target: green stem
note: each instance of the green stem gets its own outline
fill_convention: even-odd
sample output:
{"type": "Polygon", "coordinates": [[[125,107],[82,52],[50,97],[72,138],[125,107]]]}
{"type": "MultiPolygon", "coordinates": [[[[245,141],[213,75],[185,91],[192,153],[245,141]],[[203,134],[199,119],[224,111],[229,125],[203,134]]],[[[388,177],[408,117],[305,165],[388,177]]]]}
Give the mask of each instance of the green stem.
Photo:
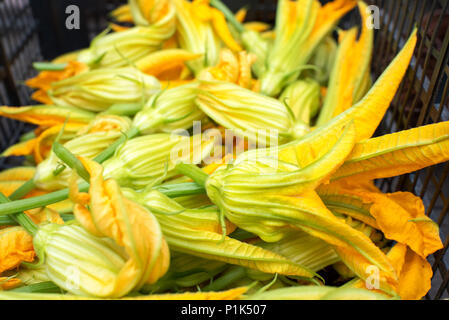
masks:
{"type": "MultiPolygon", "coordinates": [[[[68,188],[40,196],[25,199],[17,200],[13,202],[4,203],[0,203],[0,216],[12,214],[36,208],[47,206],[67,199],[69,195],[69,189],[68,188]]],[[[174,198],[184,196],[201,194],[205,192],[204,188],[204,184],[200,185],[196,183],[184,183],[182,184],[175,184],[156,187],[154,188],[169,197],[174,198]]],[[[110,150],[101,154],[103,154],[101,158],[98,157],[93,160],[100,162],[105,161],[108,157],[112,156],[118,146],[130,138],[138,135],[139,131],[135,128],[129,130],[128,133],[118,140],[107,149],[110,150]]],[[[67,159],[63,159],[63,161],[68,160],[67,164],[77,170],[78,174],[84,178],[87,178],[85,173],[81,173],[85,168],[78,159],[71,154],[69,150],[61,148],[60,147],[58,152],[62,150],[62,158],[67,157],[67,159]]],[[[78,185],[79,192],[87,192],[89,189],[89,182],[83,182],[78,185]]],[[[204,179],[199,181],[205,182],[204,178],[208,176],[197,167],[204,179]]],[[[201,175],[197,172],[196,177],[201,175]]]]}
{"type": "Polygon", "coordinates": [[[210,284],[206,286],[201,290],[203,291],[220,291],[228,287],[229,287],[235,282],[246,277],[246,269],[243,267],[237,266],[233,266],[227,271],[226,271],[224,275],[215,280],[210,284]]]}
{"type": "MultiPolygon", "coordinates": [[[[13,201],[14,202],[2,203],[0,205],[0,215],[7,215],[32,209],[42,207],[56,203],[65,200],[69,197],[69,189],[64,189],[55,192],[35,197],[13,201]]],[[[81,192],[87,192],[89,189],[89,183],[84,182],[78,185],[81,192]]]]}
{"type": "MultiPolygon", "coordinates": [[[[140,133],[138,129],[133,127],[124,134],[107,148],[98,155],[93,160],[101,164],[108,159],[113,156],[118,147],[120,146],[128,140],[133,138],[139,135],[140,133]]],[[[53,150],[56,154],[56,147],[64,159],[66,159],[62,161],[66,162],[69,167],[74,168],[70,164],[72,162],[76,169],[78,166],[76,157],[70,156],[67,152],[68,150],[59,143],[55,142],[54,145],[53,150]],[[62,148],[66,149],[64,152],[62,148]],[[66,157],[63,156],[66,155],[66,157]]],[[[62,166],[56,170],[53,174],[56,176],[63,172],[66,168],[66,166],[62,166]]],[[[76,170],[80,176],[84,179],[87,171],[83,173],[84,167],[82,167],[81,171],[76,170]]],[[[62,158],[57,154],[59,158],[63,159],[62,158]]]]}
{"type": "Polygon", "coordinates": [[[157,186],[152,189],[159,191],[168,197],[173,198],[202,194],[204,194],[205,190],[203,186],[201,186],[196,183],[182,183],[178,184],[173,184],[157,186]]]}
{"type": "Polygon", "coordinates": [[[82,164],[80,160],[66,148],[58,142],[54,142],[53,147],[53,152],[67,165],[72,169],[76,170],[76,171],[80,177],[84,179],[85,181],[89,181],[90,177],[90,175],[82,164]]]}
{"type": "Polygon", "coordinates": [[[127,116],[131,117],[135,116],[138,112],[142,110],[143,106],[143,103],[132,103],[130,104],[117,104],[113,105],[104,112],[101,114],[110,115],[127,116]]]}
{"type": "Polygon", "coordinates": [[[234,13],[223,3],[219,0],[210,0],[210,5],[221,11],[229,22],[236,28],[239,33],[243,33],[245,30],[244,26],[236,19],[234,13]]]}
{"type": "MultiPolygon", "coordinates": [[[[23,227],[30,235],[34,236],[38,230],[38,226],[24,213],[20,212],[9,216],[9,218],[10,218],[15,221],[23,227]]],[[[2,193],[0,191],[0,203],[5,203],[3,204],[12,203],[9,199],[2,193]]]]}
{"type": "Polygon", "coordinates": [[[26,182],[11,194],[9,198],[11,199],[9,200],[16,200],[24,197],[25,196],[35,188],[36,186],[34,182],[34,179],[32,178],[26,182]]]}
{"type": "MultiPolygon", "coordinates": [[[[19,212],[50,205],[67,199],[69,195],[69,189],[63,189],[58,191],[40,196],[25,199],[17,200],[13,202],[4,203],[0,203],[0,216],[12,214],[19,212]]],[[[184,196],[201,194],[205,192],[204,188],[195,183],[185,183],[181,184],[175,184],[156,187],[153,189],[157,190],[171,198],[174,198],[184,196]]],[[[78,185],[80,192],[87,192],[89,189],[89,185],[87,182],[83,182],[78,185]]]]}
{"type": "Polygon", "coordinates": [[[10,291],[15,292],[36,293],[62,293],[62,290],[57,285],[50,281],[46,281],[48,282],[42,282],[25,286],[24,286],[10,290],[10,291]]]}
{"type": "Polygon", "coordinates": [[[101,164],[102,163],[114,155],[116,149],[128,140],[133,138],[139,135],[140,133],[138,129],[134,127],[128,130],[128,131],[112,144],[105,150],[96,157],[93,160],[101,164]]]}
{"type": "MultiPolygon", "coordinates": [[[[8,215],[4,215],[6,216],[0,216],[0,227],[11,226],[16,226],[20,224],[15,220],[8,215]]],[[[72,214],[68,214],[60,213],[60,216],[64,222],[68,222],[74,220],[75,218],[76,217],[72,214]]]]}
{"type": "Polygon", "coordinates": [[[204,187],[209,176],[208,174],[203,171],[198,167],[196,165],[181,163],[180,163],[176,166],[176,170],[180,173],[190,178],[199,185],[204,187]]]}
{"type": "Polygon", "coordinates": [[[46,62],[34,62],[32,67],[38,71],[60,71],[64,70],[67,66],[69,64],[65,63],[58,64],[46,62]]]}

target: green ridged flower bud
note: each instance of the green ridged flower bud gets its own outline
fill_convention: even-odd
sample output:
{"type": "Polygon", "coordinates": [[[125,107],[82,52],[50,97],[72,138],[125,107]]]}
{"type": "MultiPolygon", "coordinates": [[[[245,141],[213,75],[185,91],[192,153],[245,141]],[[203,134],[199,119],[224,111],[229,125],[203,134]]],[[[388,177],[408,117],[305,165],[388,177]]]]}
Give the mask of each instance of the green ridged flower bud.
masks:
{"type": "Polygon", "coordinates": [[[47,225],[40,227],[33,241],[36,253],[44,262],[44,267],[49,278],[57,285],[61,288],[73,294],[81,296],[102,297],[107,297],[115,285],[115,280],[125,264],[127,259],[125,251],[115,243],[112,239],[95,237],[80,226],[74,224],[68,225],[47,224],[47,225]]]}
{"type": "Polygon", "coordinates": [[[203,143],[201,135],[190,137],[160,133],[146,136],[142,136],[128,141],[118,149],[115,155],[103,163],[105,177],[114,178],[123,187],[127,187],[141,189],[162,181],[159,180],[172,177],[177,174],[175,168],[177,162],[199,163],[211,153],[215,141],[209,140],[203,143]]]}
{"type": "Polygon", "coordinates": [[[253,65],[252,69],[256,76],[259,77],[263,75],[266,70],[267,57],[269,50],[270,42],[262,37],[258,32],[250,30],[244,30],[241,35],[242,42],[244,46],[248,51],[248,52],[252,53],[256,55],[257,59],[253,65]]]}
{"type": "Polygon", "coordinates": [[[200,109],[216,122],[228,129],[233,130],[236,135],[242,135],[252,142],[257,142],[261,145],[270,145],[277,144],[279,139],[284,143],[293,133],[294,120],[292,115],[284,104],[279,100],[265,96],[231,83],[218,81],[202,81],[199,90],[198,97],[196,101],[200,109]]]}
{"type": "Polygon", "coordinates": [[[117,69],[101,69],[88,71],[75,76],[52,84],[52,89],[48,92],[53,102],[59,105],[76,107],[97,112],[105,111],[112,106],[118,104],[129,104],[148,101],[146,100],[161,90],[161,85],[157,79],[143,73],[137,69],[132,67],[128,67],[117,69]]]}
{"type": "Polygon", "coordinates": [[[109,30],[104,31],[93,40],[89,48],[80,52],[77,59],[93,67],[110,67],[114,68],[127,66],[147,56],[147,55],[160,49],[163,43],[173,35],[176,29],[176,17],[174,5],[170,5],[165,15],[153,24],[144,26],[137,26],[124,31],[119,32],[107,33],[109,30]]]}
{"type": "Polygon", "coordinates": [[[169,133],[178,129],[188,129],[192,127],[194,121],[199,121],[205,117],[205,114],[199,109],[195,103],[196,102],[198,83],[192,83],[163,91],[153,96],[144,107],[143,110],[138,113],[134,119],[133,124],[143,134],[149,134],[158,131],[169,133]]]}
{"type": "MultiPolygon", "coordinates": [[[[64,146],[75,155],[81,156],[92,159],[106,149],[115,141],[123,135],[131,126],[131,120],[125,117],[111,116],[97,116],[89,125],[74,138],[65,143],[64,146]]],[[[34,179],[36,186],[45,190],[58,190],[67,187],[72,170],[68,168],[56,175],[55,172],[61,165],[60,160],[56,154],[52,151],[47,159],[46,159],[38,165],[34,179]]]]}
{"type": "Polygon", "coordinates": [[[180,0],[173,0],[176,7],[177,23],[177,37],[180,47],[193,53],[204,54],[202,58],[187,62],[187,64],[193,71],[197,75],[205,68],[216,65],[219,60],[219,54],[221,46],[220,40],[216,35],[210,21],[201,21],[196,15],[195,8],[190,1],[180,0]]]}
{"type": "Polygon", "coordinates": [[[305,73],[309,76],[313,78],[322,85],[327,85],[332,71],[335,63],[337,52],[338,47],[336,42],[330,34],[319,44],[311,59],[309,63],[318,67],[320,71],[306,71],[305,73]]]}
{"type": "Polygon", "coordinates": [[[296,121],[304,124],[310,126],[312,120],[317,114],[319,110],[321,101],[320,85],[315,81],[311,79],[299,80],[294,82],[285,89],[279,99],[281,101],[287,104],[290,108],[295,116],[296,121]]]}

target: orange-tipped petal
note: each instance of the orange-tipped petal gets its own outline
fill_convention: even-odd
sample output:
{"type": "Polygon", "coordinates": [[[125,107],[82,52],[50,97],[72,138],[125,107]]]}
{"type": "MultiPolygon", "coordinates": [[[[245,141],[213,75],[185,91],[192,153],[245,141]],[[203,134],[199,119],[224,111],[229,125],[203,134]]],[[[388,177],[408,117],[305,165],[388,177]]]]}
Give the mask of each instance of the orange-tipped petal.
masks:
{"type": "Polygon", "coordinates": [[[21,280],[16,278],[0,277],[0,290],[9,290],[13,289],[17,287],[21,284],[21,280]]]}
{"type": "Polygon", "coordinates": [[[175,68],[179,66],[183,66],[185,62],[196,59],[200,58],[203,54],[195,54],[185,50],[181,49],[168,49],[155,52],[136,62],[136,67],[146,74],[152,75],[157,77],[160,74],[171,69],[175,68]]]}
{"type": "Polygon", "coordinates": [[[78,124],[87,124],[94,118],[94,114],[90,112],[71,107],[64,107],[49,105],[39,105],[35,106],[14,107],[4,106],[0,106],[0,116],[31,123],[45,127],[50,127],[62,124],[66,122],[78,124]]]}
{"type": "Polygon", "coordinates": [[[212,9],[212,23],[215,31],[222,41],[232,50],[237,52],[242,50],[242,47],[236,42],[231,33],[229,29],[227,24],[226,19],[222,12],[216,9],[212,9]]]}
{"type": "MultiPolygon", "coordinates": [[[[74,212],[77,219],[88,231],[97,236],[108,237],[114,240],[118,245],[123,246],[129,256],[128,260],[117,276],[112,295],[120,296],[134,288],[138,288],[147,283],[154,283],[167,272],[169,261],[169,251],[156,218],[146,209],[124,197],[116,181],[103,179],[103,169],[98,163],[84,158],[80,158],[90,175],[90,204],[88,208],[82,203],[76,203],[74,212]]],[[[75,201],[78,197],[72,197],[75,201]]]]}
{"type": "Polygon", "coordinates": [[[43,71],[37,76],[26,81],[26,85],[32,88],[36,89],[40,89],[45,92],[51,88],[51,84],[58,81],[69,78],[76,75],[88,70],[88,66],[83,63],[76,61],[70,61],[67,65],[64,70],[60,71],[43,71]]]}
{"type": "Polygon", "coordinates": [[[33,238],[21,227],[11,227],[0,230],[0,274],[5,271],[13,269],[19,266],[23,262],[33,262],[35,255],[33,244],[33,238]]]}
{"type": "Polygon", "coordinates": [[[399,276],[399,283],[396,291],[403,300],[419,300],[425,296],[431,287],[431,281],[433,274],[432,268],[428,261],[417,254],[405,245],[397,243],[390,251],[387,255],[395,268],[399,276]]]}
{"type": "Polygon", "coordinates": [[[237,21],[241,23],[245,20],[248,10],[248,9],[244,7],[240,9],[235,13],[235,17],[237,21]]]}
{"type": "Polygon", "coordinates": [[[27,181],[34,177],[36,170],[34,167],[15,167],[17,168],[8,169],[1,172],[0,173],[0,181],[8,181],[12,180],[23,181],[27,181]]]}

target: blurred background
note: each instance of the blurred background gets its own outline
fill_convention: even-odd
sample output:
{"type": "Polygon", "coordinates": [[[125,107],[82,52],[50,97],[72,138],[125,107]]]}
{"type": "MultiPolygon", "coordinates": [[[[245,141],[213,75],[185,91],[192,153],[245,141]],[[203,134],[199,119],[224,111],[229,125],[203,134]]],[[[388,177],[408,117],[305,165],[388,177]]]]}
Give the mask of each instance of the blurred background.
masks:
{"type": "MultiPolygon", "coordinates": [[[[41,45],[42,55],[44,59],[51,59],[65,52],[71,51],[88,46],[91,39],[102,30],[107,27],[107,23],[108,13],[118,6],[127,2],[126,0],[41,0],[37,1],[31,1],[32,12],[38,24],[37,28],[41,45]],[[65,25],[66,15],[65,10],[68,5],[77,5],[80,9],[81,26],[80,30],[66,30],[65,25]]],[[[248,19],[252,20],[258,18],[265,21],[273,21],[276,2],[275,0],[267,0],[263,1],[255,0],[228,0],[224,2],[233,10],[237,10],[244,5],[249,5],[250,9],[248,19]],[[266,12],[273,12],[271,16],[267,16],[266,12]]]]}

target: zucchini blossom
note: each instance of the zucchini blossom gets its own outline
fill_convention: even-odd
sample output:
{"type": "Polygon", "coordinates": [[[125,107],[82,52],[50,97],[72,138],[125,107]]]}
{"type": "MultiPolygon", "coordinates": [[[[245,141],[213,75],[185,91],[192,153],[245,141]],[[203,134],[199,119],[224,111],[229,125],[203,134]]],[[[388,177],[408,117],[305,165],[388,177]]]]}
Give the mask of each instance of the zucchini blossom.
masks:
{"type": "Polygon", "coordinates": [[[175,165],[179,162],[199,163],[208,156],[209,156],[214,146],[213,138],[207,141],[202,141],[203,136],[199,135],[188,137],[180,135],[162,133],[138,137],[128,141],[119,148],[114,156],[104,162],[105,176],[117,180],[120,186],[141,189],[161,182],[165,179],[172,177],[176,175],[175,165]]]}
{"type": "Polygon", "coordinates": [[[134,119],[133,124],[143,134],[149,134],[158,131],[162,131],[168,133],[178,129],[188,129],[192,127],[194,121],[199,121],[205,117],[205,114],[199,109],[195,103],[196,102],[198,83],[192,83],[165,90],[155,95],[148,101],[143,110],[138,113],[134,119]]]}
{"type": "Polygon", "coordinates": [[[133,10],[133,15],[137,20],[138,26],[119,32],[107,33],[107,30],[96,37],[92,42],[89,48],[84,50],[79,53],[77,60],[86,63],[92,68],[102,67],[100,68],[114,68],[127,66],[147,56],[147,55],[160,49],[165,41],[172,37],[176,29],[176,17],[175,8],[171,1],[157,1],[152,8],[148,11],[150,16],[148,20],[141,16],[140,10],[133,10]]]}
{"type": "Polygon", "coordinates": [[[280,100],[289,106],[295,117],[297,126],[303,123],[306,133],[311,124],[312,120],[318,113],[320,108],[321,100],[320,85],[315,81],[311,79],[307,79],[305,80],[299,80],[294,82],[286,88],[280,97],[280,100]]]}
{"type": "MultiPolygon", "coordinates": [[[[70,151],[76,155],[92,159],[106,149],[115,141],[123,135],[131,126],[131,120],[125,117],[111,116],[97,116],[89,125],[78,132],[77,136],[63,145],[70,151]]],[[[48,190],[57,190],[68,186],[68,181],[72,171],[71,169],[67,168],[56,176],[54,173],[60,165],[60,161],[57,155],[52,151],[47,159],[43,161],[38,165],[34,179],[36,186],[41,189],[48,190]]]]}
{"type": "Polygon", "coordinates": [[[268,53],[266,62],[267,66],[266,72],[261,77],[261,92],[270,96],[277,96],[285,86],[294,81],[299,77],[301,71],[305,69],[315,50],[321,42],[331,31],[341,17],[356,5],[356,1],[352,0],[335,0],[323,6],[316,0],[300,0],[296,1],[280,0],[278,3],[275,32],[276,30],[276,37],[268,53]]]}
{"type": "Polygon", "coordinates": [[[52,84],[52,89],[48,92],[52,100],[55,104],[63,106],[71,106],[97,112],[105,111],[114,104],[125,104],[142,103],[160,90],[161,86],[158,80],[151,76],[147,75],[132,67],[127,67],[118,69],[101,69],[88,71],[75,76],[52,84]]]}
{"type": "Polygon", "coordinates": [[[200,109],[216,122],[228,129],[234,130],[236,135],[243,135],[248,138],[251,142],[257,142],[262,145],[270,145],[278,142],[279,136],[281,141],[285,141],[294,134],[294,118],[288,107],[278,100],[265,96],[231,83],[219,81],[202,81],[199,90],[198,96],[196,102],[200,109]]]}
{"type": "Polygon", "coordinates": [[[221,44],[222,41],[227,47],[236,52],[241,51],[240,45],[234,40],[226,22],[224,15],[218,10],[209,6],[209,1],[205,0],[195,0],[191,2],[184,0],[173,0],[176,6],[178,22],[177,25],[177,36],[180,47],[194,53],[203,54],[203,57],[187,63],[196,75],[205,68],[214,66],[218,63],[221,44]]]}
{"type": "Polygon", "coordinates": [[[78,222],[65,225],[48,224],[40,228],[34,239],[34,246],[37,254],[43,264],[50,279],[61,288],[72,294],[81,296],[105,298],[116,298],[124,296],[133,290],[139,290],[143,285],[154,283],[165,274],[169,266],[169,251],[156,218],[146,209],[124,197],[117,183],[113,180],[103,180],[103,168],[93,161],[80,158],[90,175],[90,189],[88,194],[78,192],[75,178],[71,180],[71,199],[75,204],[74,213],[78,222]]]}

